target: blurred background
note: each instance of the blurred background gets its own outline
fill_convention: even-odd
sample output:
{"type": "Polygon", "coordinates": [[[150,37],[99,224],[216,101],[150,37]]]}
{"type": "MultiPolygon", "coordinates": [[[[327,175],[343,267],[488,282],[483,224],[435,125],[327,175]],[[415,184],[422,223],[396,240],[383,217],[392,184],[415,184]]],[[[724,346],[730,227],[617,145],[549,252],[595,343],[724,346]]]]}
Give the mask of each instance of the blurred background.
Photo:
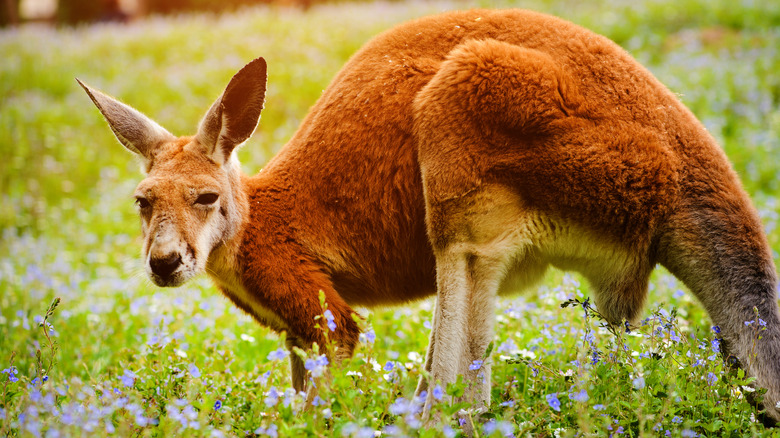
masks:
{"type": "Polygon", "coordinates": [[[204,0],[46,0],[2,0],[3,4],[0,13],[0,25],[5,26],[29,22],[44,22],[62,24],[70,24],[103,21],[118,21],[123,22],[156,13],[166,14],[190,11],[222,11],[234,9],[243,6],[263,4],[274,4],[297,7],[306,9],[316,2],[322,3],[327,0],[224,0],[218,1],[204,0]]]}

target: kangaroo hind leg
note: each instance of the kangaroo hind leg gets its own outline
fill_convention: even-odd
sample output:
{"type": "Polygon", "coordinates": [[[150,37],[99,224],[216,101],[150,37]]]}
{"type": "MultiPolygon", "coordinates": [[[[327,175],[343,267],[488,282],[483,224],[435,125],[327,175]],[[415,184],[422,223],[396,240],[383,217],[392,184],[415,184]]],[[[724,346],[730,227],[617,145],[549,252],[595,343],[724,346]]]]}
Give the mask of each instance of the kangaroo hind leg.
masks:
{"type": "Polygon", "coordinates": [[[509,267],[528,244],[523,231],[522,216],[516,195],[503,186],[488,185],[461,198],[428,206],[429,232],[433,242],[437,265],[437,302],[427,364],[430,370],[428,382],[421,382],[418,392],[427,387],[429,391],[425,408],[426,416],[434,400],[433,388],[439,384],[443,390],[460,375],[464,376],[467,386],[463,399],[471,401],[476,409],[489,406],[491,362],[485,356],[487,347],[493,338],[495,304],[500,287],[509,267]]]}

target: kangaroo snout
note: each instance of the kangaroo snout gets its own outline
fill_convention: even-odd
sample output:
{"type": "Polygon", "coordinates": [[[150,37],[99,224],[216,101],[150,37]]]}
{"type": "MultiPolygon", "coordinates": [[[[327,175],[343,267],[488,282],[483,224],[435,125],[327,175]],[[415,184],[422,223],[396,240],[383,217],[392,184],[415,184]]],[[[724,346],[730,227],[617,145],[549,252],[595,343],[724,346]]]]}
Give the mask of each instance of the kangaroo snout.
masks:
{"type": "Polygon", "coordinates": [[[177,251],[169,254],[161,256],[151,256],[149,262],[150,269],[156,276],[164,280],[168,280],[173,273],[181,266],[182,262],[181,256],[177,251]]]}

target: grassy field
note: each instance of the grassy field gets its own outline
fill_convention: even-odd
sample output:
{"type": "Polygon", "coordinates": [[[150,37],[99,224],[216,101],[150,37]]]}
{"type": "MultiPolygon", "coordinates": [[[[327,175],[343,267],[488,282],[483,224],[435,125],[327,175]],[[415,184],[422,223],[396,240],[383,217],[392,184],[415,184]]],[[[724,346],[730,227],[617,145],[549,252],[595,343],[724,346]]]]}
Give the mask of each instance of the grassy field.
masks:
{"type": "MultiPolygon", "coordinates": [[[[455,436],[461,427],[448,416],[464,406],[439,405],[443,420],[427,430],[419,425],[419,402],[412,399],[430,327],[432,300],[410,307],[365,311],[367,334],[352,361],[334,369],[314,409],[304,412],[302,397],[291,390],[282,339],[232,307],[204,277],[174,290],[156,288],[145,278],[138,258],[140,230],[131,194],[140,177],[137,162],[119,145],[93,105],[74,81],[75,76],[137,107],[176,134],[192,134],[199,119],[236,70],[255,57],[264,55],[269,65],[268,97],[259,130],[239,153],[246,172],[254,173],[282,146],[340,66],[368,38],[400,21],[444,10],[480,6],[520,6],[553,13],[602,33],[621,44],[682,98],[724,147],[757,205],[777,259],[780,248],[780,2],[683,0],[593,1],[528,2],[403,2],[315,7],[307,13],[283,9],[248,9],[224,16],[198,15],[147,19],[127,25],[101,25],[72,29],[30,27],[0,31],[0,206],[0,435],[23,436],[361,436],[455,436]]],[[[597,315],[562,302],[589,298],[591,287],[575,275],[552,272],[537,291],[500,303],[493,355],[493,393],[489,421],[477,428],[479,436],[780,436],[755,421],[756,410],[745,401],[746,378],[726,371],[717,352],[717,338],[704,311],[674,278],[659,269],[654,276],[643,325],[629,333],[612,333],[600,326],[597,315]]]]}

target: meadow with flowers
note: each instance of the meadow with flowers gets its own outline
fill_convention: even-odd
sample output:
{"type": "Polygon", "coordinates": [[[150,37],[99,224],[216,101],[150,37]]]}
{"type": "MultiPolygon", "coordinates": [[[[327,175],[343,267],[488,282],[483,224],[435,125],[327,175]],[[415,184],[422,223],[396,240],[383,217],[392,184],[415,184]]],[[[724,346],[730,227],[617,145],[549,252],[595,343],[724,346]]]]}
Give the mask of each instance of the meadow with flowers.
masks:
{"type": "MultiPolygon", "coordinates": [[[[413,397],[431,327],[433,299],[408,306],[362,311],[364,332],[354,358],[336,366],[317,350],[306,354],[305,367],[320,378],[320,393],[309,410],[291,385],[283,337],[261,327],[221,296],[205,277],[177,289],[157,289],[144,276],[140,259],[140,229],[131,194],[141,176],[137,162],[124,150],[73,78],[77,77],[133,105],[176,134],[189,134],[236,70],[255,57],[264,55],[270,68],[267,101],[259,129],[238,154],[247,173],[255,173],[283,145],[340,66],[371,36],[404,20],[453,8],[517,6],[553,13],[614,39],[646,66],[688,105],[725,149],[759,211],[778,263],[780,242],[780,2],[684,0],[437,1],[342,4],[315,6],[307,12],[258,6],[222,15],[200,14],[145,18],[126,25],[106,24],[59,29],[34,25],[0,31],[0,247],[0,435],[27,437],[104,436],[298,436],[345,437],[458,436],[466,425],[452,419],[461,409],[479,437],[670,436],[780,436],[779,430],[765,428],[749,398],[762,397],[743,373],[722,361],[719,330],[681,283],[662,269],[655,271],[645,314],[636,326],[606,327],[591,302],[592,290],[578,275],[552,271],[539,288],[499,303],[495,339],[485,358],[470,365],[474,370],[493,362],[492,403],[479,422],[463,404],[436,404],[437,421],[424,428],[420,418],[422,401],[413,397]]],[[[327,336],[336,323],[323,301],[321,317],[313,321],[327,336]]],[[[461,383],[430,389],[438,400],[464,392],[461,383]]],[[[758,314],[747,322],[759,344],[765,324],[758,314]]]]}

